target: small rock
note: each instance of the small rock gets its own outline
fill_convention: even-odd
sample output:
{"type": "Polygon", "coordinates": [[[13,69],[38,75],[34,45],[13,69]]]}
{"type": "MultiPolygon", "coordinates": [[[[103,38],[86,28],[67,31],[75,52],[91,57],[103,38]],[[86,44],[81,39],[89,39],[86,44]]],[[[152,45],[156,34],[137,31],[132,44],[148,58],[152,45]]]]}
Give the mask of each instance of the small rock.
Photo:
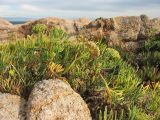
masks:
{"type": "Polygon", "coordinates": [[[3,93],[0,93],[0,120],[25,120],[25,102],[26,104],[25,100],[16,95],[7,94],[3,93]]]}

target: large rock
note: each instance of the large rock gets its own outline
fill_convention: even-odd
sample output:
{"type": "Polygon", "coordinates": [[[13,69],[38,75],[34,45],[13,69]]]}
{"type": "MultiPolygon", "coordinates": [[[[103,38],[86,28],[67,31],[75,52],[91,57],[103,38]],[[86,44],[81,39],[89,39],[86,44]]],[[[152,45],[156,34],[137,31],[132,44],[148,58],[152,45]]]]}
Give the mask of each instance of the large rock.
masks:
{"type": "Polygon", "coordinates": [[[0,94],[0,120],[25,120],[25,104],[26,104],[25,100],[21,98],[18,96],[9,94],[1,93],[0,94]]]}
{"type": "Polygon", "coordinates": [[[8,40],[14,40],[18,37],[20,37],[24,35],[19,36],[21,35],[19,33],[18,30],[18,26],[16,25],[14,25],[8,21],[3,19],[0,19],[0,42],[6,42],[8,40]]]}
{"type": "Polygon", "coordinates": [[[157,34],[160,33],[160,19],[154,19],[150,20],[146,15],[143,15],[139,16],[127,16],[111,18],[100,18],[93,21],[84,27],[80,32],[80,33],[85,35],[85,37],[87,37],[92,40],[103,39],[105,39],[109,46],[113,46],[114,45],[119,46],[127,50],[133,50],[138,49],[141,45],[142,42],[148,38],[148,34],[150,30],[152,28],[157,30],[157,34]]]}
{"type": "Polygon", "coordinates": [[[8,21],[4,19],[0,18],[0,24],[4,26],[11,26],[13,24],[8,21]]]}
{"type": "Polygon", "coordinates": [[[0,19],[0,41],[1,41],[8,38],[8,35],[11,30],[13,26],[11,23],[6,20],[5,20],[1,18],[0,19]]]}
{"type": "Polygon", "coordinates": [[[110,46],[114,45],[119,46],[124,49],[129,51],[132,50],[136,50],[141,47],[141,45],[148,37],[149,30],[154,26],[151,26],[151,22],[147,16],[143,15],[140,16],[120,17],[113,18],[113,22],[114,30],[112,30],[109,36],[109,37],[108,41],[110,46]]]}
{"type": "Polygon", "coordinates": [[[76,34],[83,26],[88,24],[91,21],[85,18],[81,18],[76,20],[70,20],[58,18],[54,18],[50,17],[49,18],[45,18],[37,20],[31,21],[28,22],[20,26],[19,26],[18,30],[20,34],[21,33],[25,35],[25,36],[31,34],[32,28],[35,24],[43,24],[48,25],[46,26],[50,29],[55,28],[59,28],[63,30],[69,34],[72,35],[76,34]]]}
{"type": "Polygon", "coordinates": [[[7,20],[1,19],[0,20],[0,42],[4,42],[8,40],[14,40],[18,38],[25,37],[32,34],[32,27],[37,24],[45,24],[50,29],[55,28],[59,28],[63,30],[68,33],[68,34],[72,36],[73,35],[77,34],[80,29],[84,26],[88,24],[90,21],[90,20],[86,18],[82,18],[74,20],[70,20],[57,18],[50,17],[48,18],[44,18],[36,20],[29,21],[23,24],[17,25],[13,25],[9,22],[7,20]]]}
{"type": "Polygon", "coordinates": [[[151,20],[151,24],[152,28],[156,29],[158,33],[159,31],[160,33],[160,16],[159,18],[155,18],[151,20]]]}
{"type": "Polygon", "coordinates": [[[14,38],[30,35],[32,34],[32,27],[37,24],[45,24],[50,29],[55,28],[59,28],[63,30],[69,34],[72,38],[76,38],[75,36],[81,34],[83,35],[90,40],[96,40],[103,39],[107,42],[109,46],[118,46],[128,51],[132,50],[136,50],[141,47],[141,44],[148,38],[148,34],[150,30],[152,28],[157,30],[156,34],[160,34],[160,18],[150,19],[145,15],[140,15],[142,16],[126,16],[111,18],[99,18],[95,20],[91,21],[85,18],[81,18],[76,20],[70,20],[51,17],[37,20],[30,21],[24,24],[20,25],[13,25],[5,20],[0,19],[0,41],[7,39],[16,39],[14,38]]]}
{"type": "Polygon", "coordinates": [[[28,103],[27,114],[27,120],[91,120],[91,118],[89,110],[86,103],[83,100],[80,96],[80,95],[73,91],[69,84],[61,80],[56,79],[54,80],[50,80],[44,80],[36,84],[29,97],[28,103]]]}

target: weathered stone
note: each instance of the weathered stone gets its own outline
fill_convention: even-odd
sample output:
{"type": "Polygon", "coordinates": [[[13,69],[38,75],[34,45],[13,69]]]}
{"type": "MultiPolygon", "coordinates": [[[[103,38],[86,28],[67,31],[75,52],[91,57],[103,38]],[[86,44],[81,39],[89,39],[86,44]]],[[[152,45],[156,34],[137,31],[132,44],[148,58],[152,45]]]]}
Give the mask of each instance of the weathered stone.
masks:
{"type": "Polygon", "coordinates": [[[91,118],[89,110],[86,103],[83,100],[80,96],[80,95],[73,91],[69,84],[64,82],[64,81],[57,79],[53,80],[49,79],[51,80],[44,80],[36,84],[29,97],[28,103],[27,114],[27,120],[91,120],[91,118]]]}
{"type": "Polygon", "coordinates": [[[115,30],[114,31],[117,35],[117,39],[121,41],[124,40],[137,40],[137,37],[139,33],[141,25],[141,21],[140,17],[117,17],[113,19],[114,21],[114,26],[115,30]]]}
{"type": "Polygon", "coordinates": [[[45,18],[37,20],[30,21],[24,24],[20,25],[13,25],[10,23],[4,20],[0,20],[0,41],[7,39],[13,39],[19,37],[26,36],[32,34],[32,27],[36,24],[45,24],[50,29],[55,28],[59,28],[63,30],[69,34],[73,39],[73,36],[82,35],[89,40],[95,41],[102,39],[104,39],[109,46],[118,46],[124,48],[122,49],[130,50],[134,50],[138,49],[140,45],[138,44],[140,43],[148,38],[149,33],[151,29],[156,29],[156,34],[160,34],[160,19],[158,18],[152,19],[150,20],[146,15],[143,15],[139,16],[126,16],[111,18],[99,18],[95,20],[91,21],[85,18],[81,18],[76,20],[71,20],[56,18],[45,18]],[[1,25],[2,22],[5,25],[1,25]]]}
{"type": "Polygon", "coordinates": [[[149,33],[151,29],[156,29],[157,34],[159,34],[160,32],[160,19],[156,18],[157,19],[150,20],[146,15],[143,15],[139,16],[129,16],[110,18],[100,18],[93,21],[83,28],[80,32],[81,33],[90,40],[103,39],[105,39],[109,46],[118,46],[128,50],[135,50],[140,47],[140,43],[148,38],[148,33],[149,33]],[[127,48],[128,47],[130,48],[127,48]]]}
{"type": "Polygon", "coordinates": [[[0,120],[25,120],[25,104],[26,104],[25,100],[21,98],[18,96],[9,94],[1,93],[0,94],[0,120]]]}
{"type": "Polygon", "coordinates": [[[151,26],[152,28],[158,30],[155,32],[160,33],[160,18],[154,18],[156,19],[152,19],[151,22],[151,26]]]}
{"type": "Polygon", "coordinates": [[[2,19],[0,19],[0,42],[5,42],[10,39],[15,39],[16,37],[17,31],[17,27],[12,24],[6,20],[2,19]]]}
{"type": "Polygon", "coordinates": [[[89,20],[85,18],[83,18],[75,20],[70,20],[57,18],[53,18],[49,17],[50,18],[45,18],[33,21],[30,21],[20,26],[19,25],[19,29],[18,27],[20,33],[24,34],[25,36],[31,34],[32,28],[34,25],[39,24],[43,24],[48,25],[46,26],[50,29],[55,28],[59,28],[63,30],[69,34],[72,35],[77,33],[79,29],[80,30],[85,24],[86,26],[89,22],[89,20]]]}
{"type": "Polygon", "coordinates": [[[0,23],[1,25],[10,26],[13,24],[8,21],[4,19],[0,18],[0,23]]]}
{"type": "Polygon", "coordinates": [[[75,32],[79,32],[82,28],[84,26],[89,24],[90,20],[86,18],[80,18],[73,21],[74,22],[75,32]]]}

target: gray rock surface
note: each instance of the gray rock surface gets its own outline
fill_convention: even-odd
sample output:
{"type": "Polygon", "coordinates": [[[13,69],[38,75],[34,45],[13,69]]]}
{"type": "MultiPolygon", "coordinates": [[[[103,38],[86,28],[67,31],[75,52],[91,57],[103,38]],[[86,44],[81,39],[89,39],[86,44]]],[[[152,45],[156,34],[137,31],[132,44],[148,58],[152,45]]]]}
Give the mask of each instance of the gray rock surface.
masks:
{"type": "Polygon", "coordinates": [[[24,99],[23,99],[18,96],[9,94],[1,93],[0,94],[0,120],[25,120],[25,107],[26,103],[24,99]]]}
{"type": "Polygon", "coordinates": [[[91,118],[89,110],[87,105],[80,96],[80,95],[73,91],[69,84],[63,81],[58,79],[53,80],[49,79],[51,80],[44,80],[37,83],[31,93],[29,97],[27,111],[27,120],[91,120],[91,118]]]}

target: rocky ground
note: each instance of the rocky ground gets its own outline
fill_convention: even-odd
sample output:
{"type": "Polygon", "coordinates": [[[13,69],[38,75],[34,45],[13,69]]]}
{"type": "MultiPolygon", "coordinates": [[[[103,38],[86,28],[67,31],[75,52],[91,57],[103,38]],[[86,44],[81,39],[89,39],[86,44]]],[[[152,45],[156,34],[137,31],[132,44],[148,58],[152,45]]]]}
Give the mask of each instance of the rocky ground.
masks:
{"type": "Polygon", "coordinates": [[[0,41],[5,41],[10,39],[14,37],[18,37],[30,35],[32,32],[32,26],[36,24],[43,24],[47,25],[47,27],[51,29],[54,28],[59,28],[67,32],[71,37],[81,34],[85,36],[85,37],[89,39],[94,40],[104,39],[108,44],[108,45],[112,46],[114,45],[119,46],[124,49],[130,51],[130,50],[134,50],[140,47],[141,43],[145,40],[146,40],[151,29],[156,29],[157,34],[159,34],[160,32],[160,18],[150,19],[145,15],[140,15],[142,16],[126,16],[111,18],[99,18],[95,20],[91,21],[90,20],[86,18],[82,18],[75,20],[71,20],[56,18],[45,18],[37,20],[27,22],[27,23],[19,25],[13,25],[7,21],[2,19],[0,19],[0,41]]]}
{"type": "MultiPolygon", "coordinates": [[[[25,37],[32,34],[32,27],[37,24],[44,24],[50,29],[55,28],[59,28],[63,30],[68,33],[70,37],[74,38],[79,35],[82,35],[89,40],[94,40],[96,41],[101,39],[105,41],[109,46],[117,46],[127,51],[133,51],[139,49],[141,45],[148,37],[151,31],[150,30],[156,29],[156,35],[160,35],[160,18],[150,19],[145,15],[140,16],[127,16],[111,18],[99,18],[95,20],[91,21],[89,19],[83,18],[75,20],[70,20],[55,18],[45,18],[28,22],[24,24],[17,25],[13,25],[9,22],[3,19],[0,19],[0,43],[2,43],[10,40],[14,40],[17,38],[25,37]]],[[[92,119],[87,105],[84,101],[79,94],[78,94],[71,88],[69,84],[61,80],[55,79],[56,80],[49,79],[51,80],[44,80],[36,83],[29,97],[28,101],[23,99],[18,96],[4,93],[0,93],[0,120],[51,120],[51,119],[58,120],[90,120],[92,119]]]]}
{"type": "Polygon", "coordinates": [[[74,91],[70,86],[69,84],[61,80],[55,79],[56,80],[49,79],[51,80],[44,80],[40,82],[37,83],[34,87],[32,92],[31,93],[27,102],[23,99],[16,95],[7,94],[3,93],[0,93],[0,120],[81,120],[91,120],[91,117],[90,112],[87,105],[83,100],[80,95],[75,92],[74,91]]]}

